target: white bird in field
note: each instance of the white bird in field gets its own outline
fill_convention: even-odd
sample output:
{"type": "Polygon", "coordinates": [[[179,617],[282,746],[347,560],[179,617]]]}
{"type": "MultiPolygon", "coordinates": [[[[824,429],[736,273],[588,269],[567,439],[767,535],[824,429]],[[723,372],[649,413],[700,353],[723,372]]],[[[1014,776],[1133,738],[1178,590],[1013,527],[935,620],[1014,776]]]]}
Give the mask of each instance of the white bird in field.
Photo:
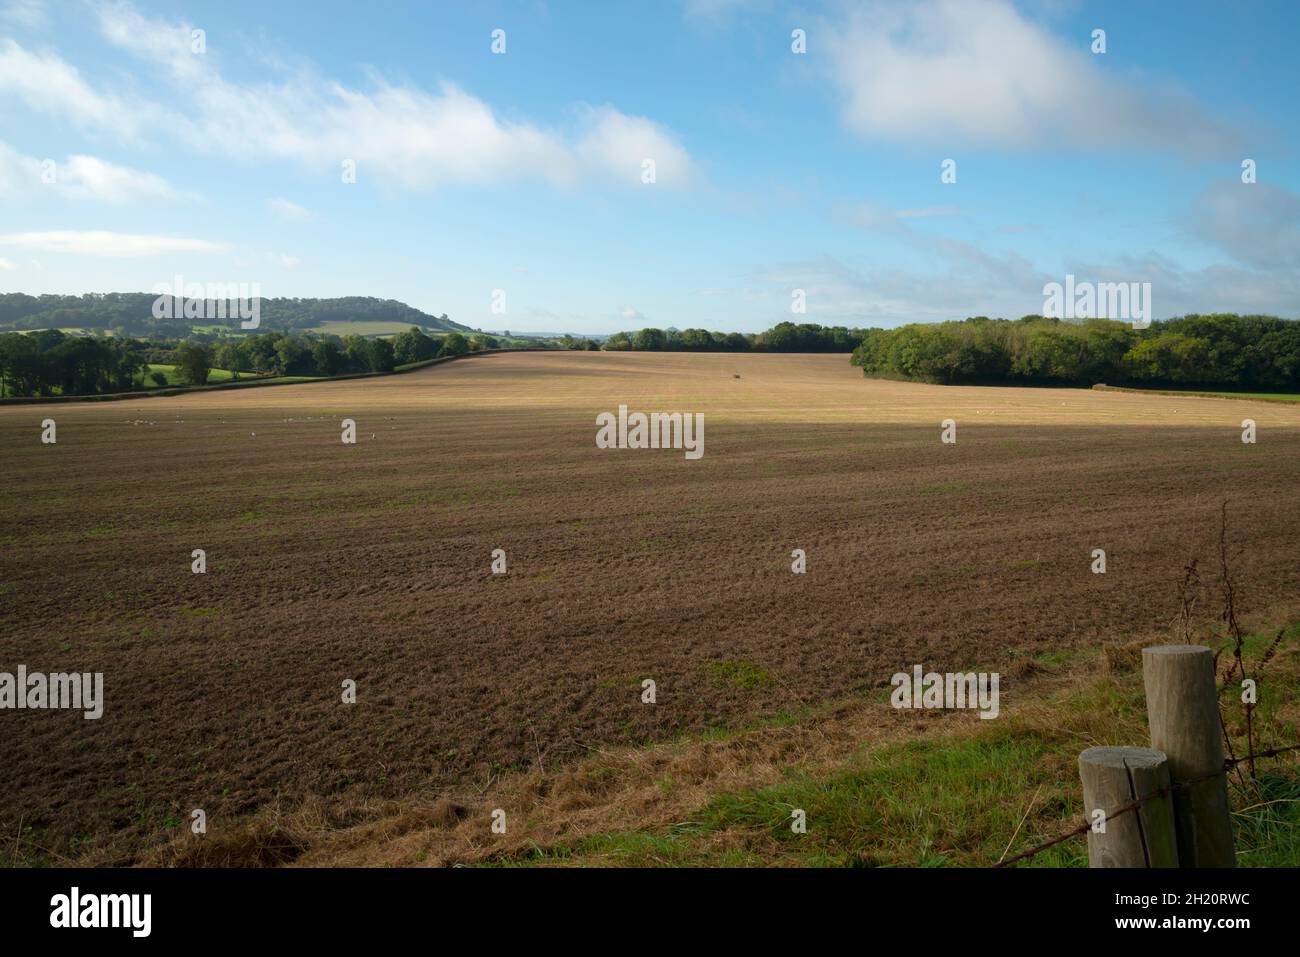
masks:
{"type": "Polygon", "coordinates": [[[252,437],[256,437],[256,433],[255,432],[251,432],[250,434],[252,437]]]}

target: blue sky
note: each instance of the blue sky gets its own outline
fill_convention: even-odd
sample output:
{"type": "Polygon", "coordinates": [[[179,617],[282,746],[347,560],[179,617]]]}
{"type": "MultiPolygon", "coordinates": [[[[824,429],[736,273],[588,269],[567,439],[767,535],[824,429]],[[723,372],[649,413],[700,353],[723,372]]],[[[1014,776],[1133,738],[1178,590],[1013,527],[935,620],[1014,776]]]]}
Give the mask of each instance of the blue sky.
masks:
{"type": "Polygon", "coordinates": [[[1151,281],[1155,318],[1198,310],[1300,315],[1300,161],[1296,98],[1300,85],[1300,4],[958,0],[789,4],[759,0],[429,3],[101,2],[97,0],[0,0],[0,293],[148,291],[180,274],[188,282],[258,283],[264,296],[370,295],[395,298],[478,328],[603,333],[649,325],[756,331],[786,319],[857,326],[1040,312],[1046,281],[1151,281]],[[939,181],[943,160],[956,160],[956,183],[939,181]],[[1242,183],[1241,162],[1254,159],[1258,182],[1242,183]],[[1105,29],[1106,53],[1092,53],[1092,30],[1105,29]],[[792,315],[793,290],[804,290],[808,311],[792,315]],[[806,53],[791,50],[794,29],[806,32],[806,53]],[[505,53],[491,52],[495,29],[505,30],[505,53]],[[493,291],[503,289],[505,314],[492,313],[493,291]],[[343,183],[342,162],[351,159],[357,181],[343,183]],[[654,160],[654,183],[643,182],[644,160],[654,160]]]}

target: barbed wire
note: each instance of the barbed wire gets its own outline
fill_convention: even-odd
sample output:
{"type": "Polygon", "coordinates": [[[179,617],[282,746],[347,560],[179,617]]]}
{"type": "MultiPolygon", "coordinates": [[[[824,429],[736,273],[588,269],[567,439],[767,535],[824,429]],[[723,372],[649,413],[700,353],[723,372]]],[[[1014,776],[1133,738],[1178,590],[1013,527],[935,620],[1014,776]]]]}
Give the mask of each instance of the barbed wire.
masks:
{"type": "MultiPolygon", "coordinates": [[[[1192,788],[1229,772],[1240,764],[1260,759],[1274,757],[1290,752],[1300,750],[1300,742],[1293,744],[1250,753],[1239,758],[1225,759],[1222,768],[1197,778],[1174,783],[1105,813],[1105,820],[1109,821],[1141,807],[1148,802],[1176,792],[1192,788]]],[[[1031,858],[1045,850],[1078,836],[1087,834],[1093,826],[1091,821],[1087,821],[1078,826],[1030,849],[993,865],[994,868],[1003,868],[1031,858]]]]}

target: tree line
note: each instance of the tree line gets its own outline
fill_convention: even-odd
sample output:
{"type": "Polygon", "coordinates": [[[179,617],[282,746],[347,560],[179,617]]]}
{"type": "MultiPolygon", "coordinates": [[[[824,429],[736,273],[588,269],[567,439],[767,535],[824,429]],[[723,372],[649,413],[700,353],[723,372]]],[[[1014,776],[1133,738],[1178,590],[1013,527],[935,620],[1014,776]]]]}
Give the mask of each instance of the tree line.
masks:
{"type": "Polygon", "coordinates": [[[865,331],[840,327],[825,327],[818,325],[783,322],[766,331],[759,333],[723,333],[694,328],[685,330],[646,328],[633,332],[619,332],[609,337],[601,348],[607,351],[716,351],[742,352],[746,351],[851,353],[862,341],[865,331]]]}
{"type": "Polygon", "coordinates": [[[55,394],[94,394],[130,390],[143,375],[148,365],[144,352],[130,340],[67,336],[56,330],[42,330],[28,334],[10,333],[0,334],[0,396],[47,396],[55,394]]]}
{"type": "Polygon", "coordinates": [[[498,339],[481,333],[467,337],[455,331],[435,338],[414,327],[389,339],[310,334],[298,335],[273,332],[225,339],[215,344],[192,340],[140,339],[67,335],[57,330],[0,334],[0,395],[21,396],[84,395],[119,392],[168,384],[167,376],[150,365],[170,365],[181,384],[205,385],[213,369],[224,369],[236,374],[279,376],[332,376],[353,373],[390,372],[400,365],[499,347],[498,339]]]}
{"type": "Polygon", "coordinates": [[[351,373],[390,372],[397,366],[442,357],[455,356],[497,347],[497,339],[478,334],[469,338],[455,331],[436,338],[426,334],[417,326],[390,339],[351,335],[344,337],[329,335],[288,335],[276,332],[224,340],[214,346],[188,342],[188,352],[201,349],[209,356],[214,367],[238,373],[256,373],[297,376],[332,376],[351,373]]]}
{"type": "MultiPolygon", "coordinates": [[[[758,334],[646,329],[612,335],[600,348],[612,351],[699,351],[852,352],[852,362],[868,375],[951,384],[1004,384],[1085,385],[1099,384],[1295,391],[1300,387],[1300,321],[1255,315],[1187,315],[1135,330],[1128,323],[1098,319],[1075,322],[1030,315],[1014,320],[974,317],[959,321],[862,330],[785,322],[758,334]]],[[[171,365],[182,384],[204,385],[215,367],[238,375],[315,376],[386,372],[405,364],[501,347],[498,339],[483,333],[430,336],[417,326],[389,339],[275,332],[225,338],[218,341],[71,336],[50,328],[26,334],[0,333],[0,395],[39,396],[110,393],[167,384],[168,378],[150,365],[171,365]]],[[[595,349],[597,341],[566,336],[547,345],[573,349],[595,349]]]]}
{"type": "Polygon", "coordinates": [[[1191,315],[1155,322],[1142,330],[1114,320],[1065,321],[1033,315],[1014,320],[974,317],[958,321],[867,330],[850,360],[868,376],[910,379],[943,384],[1029,384],[1090,386],[1097,383],[1157,387],[1293,390],[1300,386],[1300,321],[1257,315],[1191,315]]]}

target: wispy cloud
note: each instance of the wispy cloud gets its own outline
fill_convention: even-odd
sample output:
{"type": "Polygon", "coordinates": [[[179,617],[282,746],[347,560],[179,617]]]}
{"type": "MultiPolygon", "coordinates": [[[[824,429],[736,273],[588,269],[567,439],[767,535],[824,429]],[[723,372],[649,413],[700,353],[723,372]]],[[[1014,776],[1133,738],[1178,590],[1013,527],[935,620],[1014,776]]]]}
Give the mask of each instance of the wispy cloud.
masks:
{"type": "Polygon", "coordinates": [[[1282,187],[1265,183],[1244,184],[1235,178],[1215,183],[1205,189],[1181,216],[1181,223],[1191,235],[1228,253],[1238,262],[1252,267],[1300,269],[1300,196],[1282,187]]]}
{"type": "Polygon", "coordinates": [[[225,244],[212,242],[206,240],[159,235],[128,234],[110,231],[88,231],[64,230],[53,231],[0,234],[0,246],[14,246],[50,252],[114,258],[127,258],[186,252],[218,252],[228,248],[225,244]]]}
{"type": "Polygon", "coordinates": [[[56,54],[31,52],[12,39],[0,39],[0,94],[16,97],[34,111],[68,120],[78,127],[124,140],[136,138],[142,125],[156,112],[150,105],[137,101],[128,101],[113,94],[101,93],[83,79],[79,71],[56,54]]]}
{"type": "Polygon", "coordinates": [[[30,29],[41,29],[49,25],[49,13],[44,0],[8,0],[0,6],[0,22],[4,22],[30,29]]]}
{"type": "Polygon", "coordinates": [[[805,289],[808,313],[802,320],[827,324],[890,326],[913,322],[931,322],[980,315],[1011,318],[1042,311],[1042,285],[1048,281],[1062,281],[1066,272],[1096,282],[1151,281],[1154,317],[1163,318],[1195,312],[1227,312],[1293,315],[1300,296],[1300,272],[1263,270],[1218,264],[1191,270],[1155,252],[1100,261],[1072,258],[1064,262],[1059,273],[1047,274],[1014,254],[996,255],[959,241],[936,239],[924,268],[904,269],[868,263],[856,267],[832,256],[755,268],[740,298],[766,309],[765,322],[789,318],[790,290],[805,289]]]}
{"type": "Polygon", "coordinates": [[[70,200],[88,200],[120,205],[137,201],[173,200],[186,198],[161,177],[153,173],[115,164],[93,156],[76,154],[69,156],[61,164],[53,160],[43,160],[21,154],[0,140],[0,196],[10,200],[36,200],[44,194],[70,200]]]}
{"type": "Polygon", "coordinates": [[[278,197],[267,200],[266,205],[267,210],[277,218],[285,221],[298,222],[308,221],[312,218],[311,212],[305,208],[291,201],[278,197]]]}

